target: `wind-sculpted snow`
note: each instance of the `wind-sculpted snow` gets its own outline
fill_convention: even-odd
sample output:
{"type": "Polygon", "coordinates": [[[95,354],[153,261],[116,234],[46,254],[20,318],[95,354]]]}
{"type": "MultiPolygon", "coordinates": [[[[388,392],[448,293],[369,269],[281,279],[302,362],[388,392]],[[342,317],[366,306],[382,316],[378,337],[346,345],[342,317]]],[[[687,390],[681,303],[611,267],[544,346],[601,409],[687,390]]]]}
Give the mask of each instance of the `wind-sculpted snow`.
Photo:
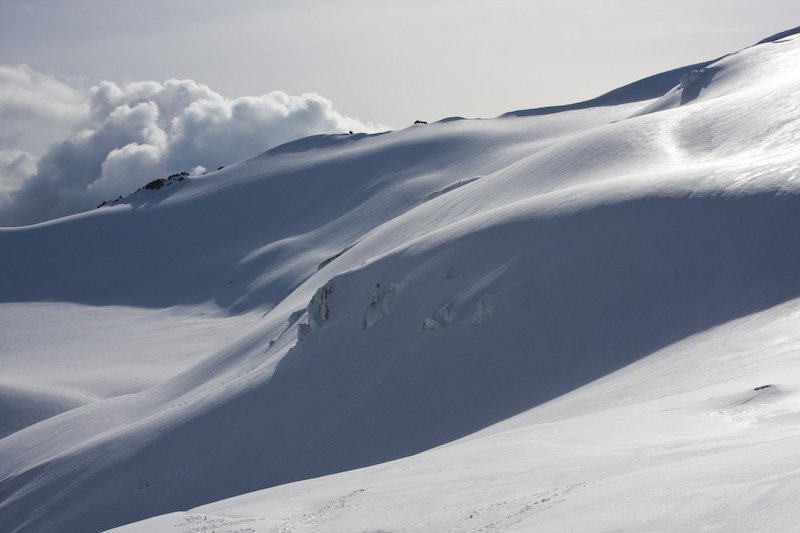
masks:
{"type": "Polygon", "coordinates": [[[705,62],[683,67],[649,77],[611,91],[593,99],[573,104],[508,112],[502,116],[507,117],[539,116],[600,106],[613,106],[635,102],[642,102],[660,97],[678,84],[686,72],[702,69],[714,61],[705,62]]]}
{"type": "Polygon", "coordinates": [[[0,383],[0,410],[3,414],[0,424],[0,439],[32,424],[85,404],[89,403],[90,399],[69,393],[61,393],[44,389],[33,389],[29,387],[0,383]]]}
{"type": "Polygon", "coordinates": [[[390,313],[397,296],[398,286],[393,283],[385,290],[380,290],[380,283],[375,285],[379,290],[373,293],[370,297],[369,303],[365,312],[364,321],[364,328],[370,327],[390,313]]]}
{"type": "MultiPolygon", "coordinates": [[[[0,246],[11,251],[0,291],[6,306],[47,298],[85,304],[137,305],[154,309],[212,301],[227,313],[253,313],[258,327],[171,378],[135,394],[95,402],[40,422],[0,439],[0,521],[14,531],[99,530],[269,487],[295,503],[251,522],[194,512],[155,520],[167,531],[213,527],[347,531],[384,528],[440,531],[508,527],[532,530],[558,515],[562,530],[585,530],[604,506],[635,499],[644,511],[632,521],[641,529],[658,529],[646,515],[677,506],[635,488],[643,484],[655,490],[649,471],[677,483],[669,461],[702,460],[705,448],[737,457],[724,443],[736,441],[750,461],[773,441],[764,435],[719,433],[751,421],[774,420],[781,444],[798,437],[787,421],[798,414],[795,352],[737,347],[763,361],[778,353],[780,362],[751,377],[755,358],[737,357],[724,340],[772,329],[762,319],[800,298],[800,168],[796,156],[799,86],[796,68],[800,39],[751,47],[707,67],[716,73],[691,101],[682,105],[665,94],[660,111],[643,113],[653,101],[536,116],[438,123],[372,137],[311,139],[195,179],[156,201],[139,195],[118,206],[40,226],[0,232],[0,246]],[[474,503],[481,487],[453,487],[470,508],[459,508],[446,491],[424,492],[436,505],[408,504],[411,490],[391,472],[405,468],[417,475],[432,460],[450,469],[419,481],[446,484],[457,478],[486,484],[492,499],[474,503]],[[391,492],[380,480],[391,480],[410,511],[369,515],[376,523],[355,522],[357,502],[385,502],[391,492]],[[343,486],[303,497],[301,486],[326,487],[342,479],[343,486]],[[692,417],[690,426],[677,428],[672,416],[692,417]],[[624,446],[605,432],[611,428],[626,436],[624,446]],[[474,462],[482,474],[470,479],[465,466],[474,462]]],[[[707,459],[712,478],[697,481],[696,508],[724,515],[712,484],[725,480],[723,460],[707,459]]],[[[749,463],[747,477],[765,485],[777,463],[761,458],[749,463]]],[[[790,480],[779,485],[779,505],[795,507],[790,480]]],[[[619,513],[593,523],[601,530],[623,530],[619,513]]],[[[696,477],[699,469],[681,461],[679,475],[696,477]]],[[[685,527],[698,517],[689,512],[671,517],[685,527]]]]}
{"type": "Polygon", "coordinates": [[[466,185],[481,178],[480,176],[476,176],[469,178],[463,179],[449,185],[439,190],[433,192],[429,194],[425,197],[425,201],[431,200],[446,193],[466,185]]]}

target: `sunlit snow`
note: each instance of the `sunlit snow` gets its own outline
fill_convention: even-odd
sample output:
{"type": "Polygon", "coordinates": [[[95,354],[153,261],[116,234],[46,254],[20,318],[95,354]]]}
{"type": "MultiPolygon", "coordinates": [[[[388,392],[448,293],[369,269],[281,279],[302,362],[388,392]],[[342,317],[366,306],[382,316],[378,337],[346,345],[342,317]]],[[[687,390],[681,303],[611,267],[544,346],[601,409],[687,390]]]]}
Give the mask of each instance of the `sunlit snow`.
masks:
{"type": "Polygon", "coordinates": [[[653,96],[653,79],[585,105],[516,112],[489,120],[449,120],[376,135],[330,135],[305,138],[204,176],[195,176],[156,191],[143,190],[94,211],[34,226],[0,230],[0,363],[0,522],[7,531],[224,532],[501,531],[797,531],[800,519],[800,206],[800,36],[788,35],[657,79],[668,88],[653,96]]]}

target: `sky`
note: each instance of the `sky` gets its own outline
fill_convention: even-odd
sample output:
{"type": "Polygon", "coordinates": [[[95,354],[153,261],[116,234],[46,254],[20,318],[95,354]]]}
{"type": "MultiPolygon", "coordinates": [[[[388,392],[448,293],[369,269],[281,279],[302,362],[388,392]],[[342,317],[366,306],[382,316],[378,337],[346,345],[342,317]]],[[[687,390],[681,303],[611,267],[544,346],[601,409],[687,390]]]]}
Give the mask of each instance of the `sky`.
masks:
{"type": "Polygon", "coordinates": [[[28,224],[80,211],[127,193],[156,178],[183,171],[201,173],[254,155],[281,143],[310,134],[355,131],[370,132],[404,128],[417,120],[433,121],[452,116],[490,118],[508,111],[578,102],[655,73],[721,56],[800,23],[800,7],[795,0],[675,0],[667,4],[629,0],[586,1],[458,0],[240,0],[224,3],[207,0],[71,0],[0,1],[0,226],[28,224]]]}

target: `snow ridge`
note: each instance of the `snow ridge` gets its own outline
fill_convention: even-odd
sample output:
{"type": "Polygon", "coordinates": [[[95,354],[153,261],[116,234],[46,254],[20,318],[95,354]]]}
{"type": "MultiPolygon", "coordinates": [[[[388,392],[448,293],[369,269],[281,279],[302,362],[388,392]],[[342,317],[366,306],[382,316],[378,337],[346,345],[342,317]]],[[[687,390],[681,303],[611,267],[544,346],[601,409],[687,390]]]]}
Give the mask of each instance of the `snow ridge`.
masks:
{"type": "Polygon", "coordinates": [[[800,278],[800,170],[796,151],[800,121],[800,37],[788,34],[710,62],[633,84],[590,105],[512,114],[490,121],[453,120],[372,136],[323,136],[296,141],[206,176],[189,177],[156,202],[130,201],[45,224],[1,231],[0,317],[16,327],[3,329],[1,404],[18,410],[0,443],[0,522],[10,531],[177,531],[470,531],[498,527],[522,530],[791,530],[797,521],[800,360],[800,278]],[[35,338],[41,315],[52,321],[61,314],[65,324],[51,338],[35,338]],[[73,361],[58,361],[60,345],[73,361]],[[119,386],[102,388],[103,375],[119,386]]]}

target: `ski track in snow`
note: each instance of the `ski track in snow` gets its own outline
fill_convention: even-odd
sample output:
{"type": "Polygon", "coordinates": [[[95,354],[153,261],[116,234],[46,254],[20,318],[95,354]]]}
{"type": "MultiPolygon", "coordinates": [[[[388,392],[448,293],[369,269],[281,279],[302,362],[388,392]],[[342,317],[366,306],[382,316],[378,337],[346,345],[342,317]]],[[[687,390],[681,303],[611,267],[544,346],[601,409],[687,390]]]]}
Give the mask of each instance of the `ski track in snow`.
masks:
{"type": "Polygon", "coordinates": [[[306,513],[287,520],[281,525],[270,530],[269,533],[290,533],[294,531],[301,530],[307,526],[321,522],[329,515],[348,506],[351,500],[360,494],[366,492],[367,489],[359,489],[339,498],[327,502],[310,513],[306,513]]]}
{"type": "Polygon", "coordinates": [[[246,526],[259,521],[256,519],[232,519],[195,514],[187,514],[175,527],[186,533],[258,533],[258,530],[246,526]]]}
{"type": "Polygon", "coordinates": [[[471,533],[490,530],[501,530],[518,525],[532,514],[545,511],[563,502],[569,493],[588,485],[590,483],[581,483],[534,494],[528,497],[513,499],[508,501],[496,502],[471,510],[468,517],[447,531],[454,533],[471,533]]]}

